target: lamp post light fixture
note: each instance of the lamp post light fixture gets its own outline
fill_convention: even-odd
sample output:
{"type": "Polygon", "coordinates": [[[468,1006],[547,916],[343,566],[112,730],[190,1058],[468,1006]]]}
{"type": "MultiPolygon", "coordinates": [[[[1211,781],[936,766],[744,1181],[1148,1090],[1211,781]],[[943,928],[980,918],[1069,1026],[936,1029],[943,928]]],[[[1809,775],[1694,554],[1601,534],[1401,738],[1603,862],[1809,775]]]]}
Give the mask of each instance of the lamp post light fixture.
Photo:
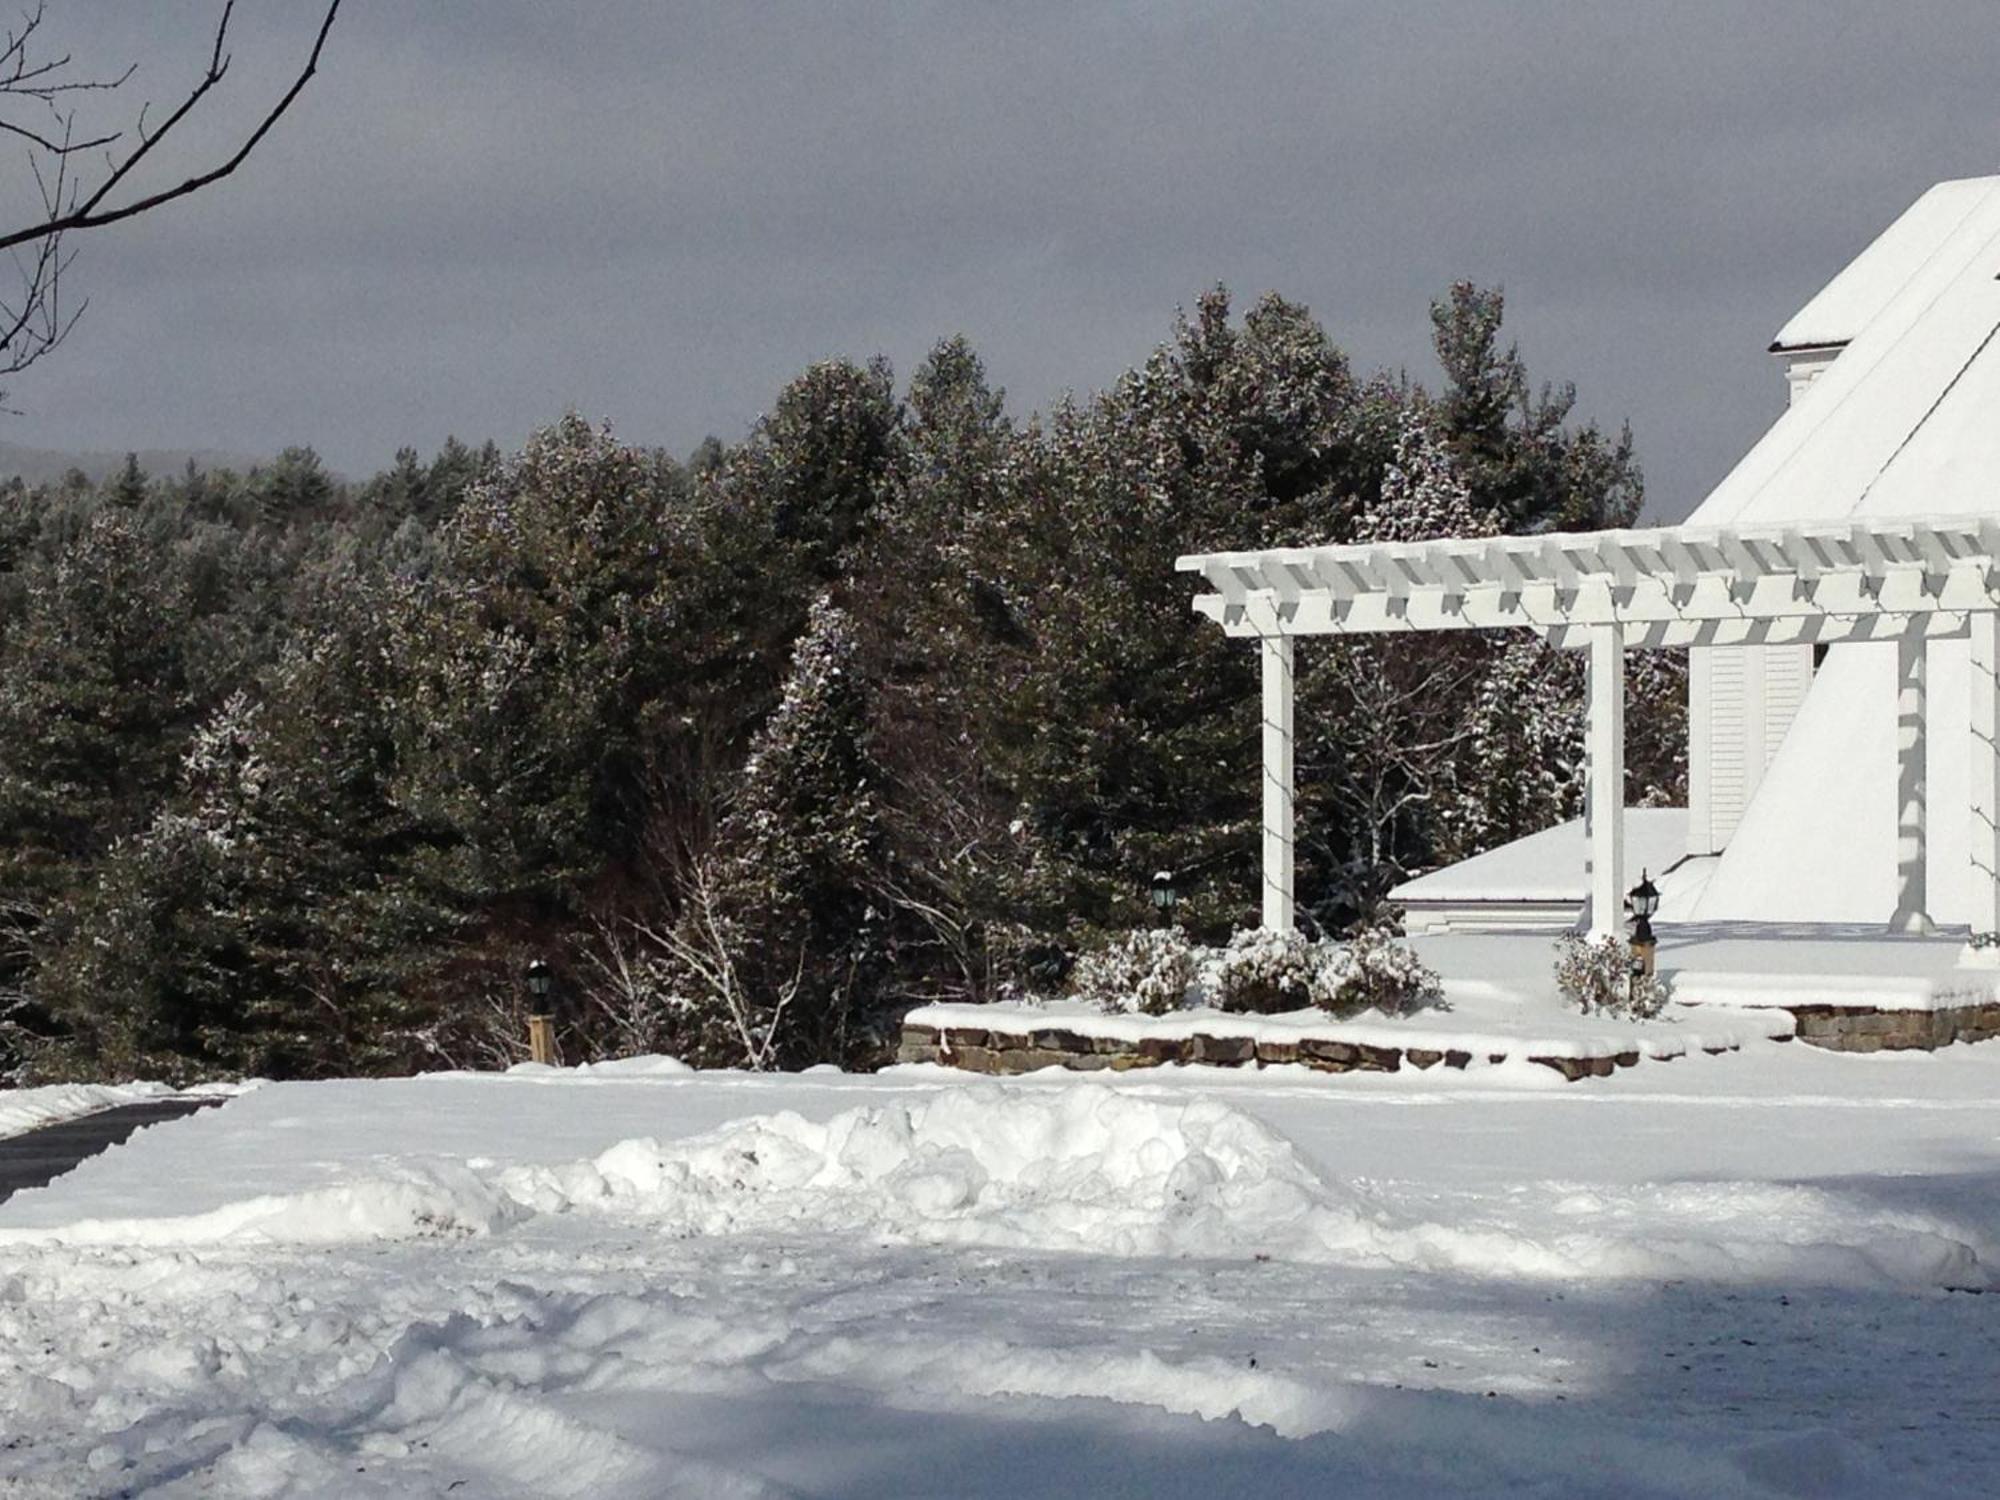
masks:
{"type": "Polygon", "coordinates": [[[1178,901],[1179,895],[1173,872],[1168,870],[1159,870],[1153,875],[1151,885],[1151,900],[1162,921],[1169,922],[1178,901]]]}
{"type": "Polygon", "coordinates": [[[1634,975],[1650,977],[1656,972],[1657,939],[1649,920],[1659,907],[1660,893],[1651,881],[1647,872],[1642,869],[1642,880],[1629,894],[1628,902],[1633,915],[1631,942],[1634,975]]]}
{"type": "Polygon", "coordinates": [[[532,960],[526,967],[525,976],[527,987],[534,1001],[533,1011],[537,1014],[548,1014],[547,1002],[552,988],[552,972],[546,961],[538,957],[532,960]]]}
{"type": "Polygon", "coordinates": [[[556,1059],[552,1016],[550,1012],[550,997],[553,985],[552,971],[546,961],[538,957],[528,964],[525,971],[525,980],[532,1001],[528,1021],[531,1061],[552,1066],[556,1059]]]}

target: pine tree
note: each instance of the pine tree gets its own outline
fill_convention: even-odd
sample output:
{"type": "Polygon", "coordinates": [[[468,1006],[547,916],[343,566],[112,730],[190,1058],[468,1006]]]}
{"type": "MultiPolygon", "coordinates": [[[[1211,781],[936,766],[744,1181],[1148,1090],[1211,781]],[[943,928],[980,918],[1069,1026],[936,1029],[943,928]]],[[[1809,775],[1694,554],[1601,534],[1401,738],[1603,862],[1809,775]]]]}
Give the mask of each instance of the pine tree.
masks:
{"type": "Polygon", "coordinates": [[[824,595],[813,606],[777,708],[759,736],[740,777],[735,803],[690,887],[691,900],[668,944],[685,1004],[676,1042],[691,1055],[767,1066],[849,1061],[869,1045],[894,961],[883,887],[888,872],[882,813],[883,776],[868,745],[869,707],[851,619],[824,595]]]}
{"type": "Polygon", "coordinates": [[[252,915],[245,900],[247,876],[275,789],[262,749],[258,706],[238,692],[194,732],[181,764],[179,797],[142,833],[117,843],[90,886],[70,896],[55,928],[64,935],[38,980],[38,994],[61,1027],[71,1055],[119,1075],[195,1078],[256,1068],[259,1057],[243,1038],[256,1024],[252,959],[252,915]]]}
{"type": "Polygon", "coordinates": [[[191,615],[185,579],[151,552],[124,511],[102,510],[91,518],[72,547],[34,569],[27,582],[22,614],[8,633],[0,666],[0,856],[16,886],[34,866],[90,860],[121,833],[137,827],[172,781],[178,743],[200,713],[188,678],[191,615]]]}
{"type": "Polygon", "coordinates": [[[1393,455],[1384,469],[1379,498],[1355,520],[1352,540],[1359,542],[1409,542],[1448,537],[1475,537],[1495,534],[1499,528],[1496,516],[1478,505],[1449,448],[1428,402],[1414,395],[1406,399],[1393,455]]]}
{"type": "Polygon", "coordinates": [[[108,491],[107,498],[109,503],[133,511],[145,503],[148,493],[148,477],[139,464],[136,453],[127,452],[122,468],[108,491]]]}
{"type": "Polygon", "coordinates": [[[455,848],[431,873],[470,902],[519,901],[553,912],[584,873],[629,854],[647,793],[649,709],[677,682],[683,614],[671,592],[675,580],[692,572],[690,528],[674,472],[573,415],[534,436],[518,457],[472,488],[447,530],[434,577],[409,583],[390,612],[403,686],[398,712],[398,799],[424,822],[454,831],[455,848]]]}
{"type": "Polygon", "coordinates": [[[1498,345],[1505,307],[1503,294],[1460,281],[1432,309],[1436,351],[1448,381],[1439,403],[1457,460],[1478,505],[1495,513],[1506,532],[1595,529],[1633,525],[1643,507],[1644,487],[1628,426],[1610,440],[1593,424],[1570,426],[1577,395],[1573,385],[1533,387],[1517,348],[1498,345]]]}

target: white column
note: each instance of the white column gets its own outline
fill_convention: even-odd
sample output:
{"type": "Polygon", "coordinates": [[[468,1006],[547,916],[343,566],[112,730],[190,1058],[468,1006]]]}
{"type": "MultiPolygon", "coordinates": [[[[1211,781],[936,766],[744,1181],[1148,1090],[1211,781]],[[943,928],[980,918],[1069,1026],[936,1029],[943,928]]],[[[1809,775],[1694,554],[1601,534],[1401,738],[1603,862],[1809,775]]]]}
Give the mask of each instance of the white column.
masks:
{"type": "Polygon", "coordinates": [[[1971,926],[1974,934],[2000,932],[2000,614],[1989,610],[1970,614],[1970,683],[1969,844],[1971,859],[1971,926]]]}
{"type": "Polygon", "coordinates": [[[1587,769],[1585,813],[1588,849],[1587,928],[1592,937],[1623,934],[1624,859],[1624,626],[1616,623],[1590,628],[1586,745],[1587,769]]]}
{"type": "Polygon", "coordinates": [[[1928,913],[1927,873],[1926,698],[1926,643],[1922,635],[1906,635],[1898,639],[1898,680],[1896,736],[1897,754],[1897,901],[1888,925],[1893,932],[1928,933],[1936,930],[1928,913]]]}
{"type": "Polygon", "coordinates": [[[1262,926],[1273,931],[1291,932],[1295,922],[1294,873],[1294,641],[1288,634],[1266,634],[1260,637],[1262,700],[1262,926]]]}
{"type": "Polygon", "coordinates": [[[1724,841],[1714,836],[1713,785],[1714,711],[1713,660],[1722,648],[1695,646],[1688,650],[1688,830],[1687,854],[1696,856],[1718,853],[1724,841]]]}

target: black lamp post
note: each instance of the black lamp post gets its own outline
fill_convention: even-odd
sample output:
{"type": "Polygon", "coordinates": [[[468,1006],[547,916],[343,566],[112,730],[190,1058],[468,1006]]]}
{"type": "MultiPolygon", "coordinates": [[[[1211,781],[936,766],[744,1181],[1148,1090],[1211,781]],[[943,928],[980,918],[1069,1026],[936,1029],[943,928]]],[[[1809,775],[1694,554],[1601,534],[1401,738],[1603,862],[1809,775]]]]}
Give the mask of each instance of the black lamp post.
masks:
{"type": "Polygon", "coordinates": [[[548,1000],[552,987],[552,973],[548,964],[542,958],[535,958],[526,967],[525,976],[527,987],[533,999],[533,1014],[548,1014],[548,1000]]]}
{"type": "Polygon", "coordinates": [[[1660,893],[1651,881],[1647,872],[1642,869],[1642,880],[1629,894],[1628,902],[1634,917],[1631,940],[1634,975],[1652,976],[1656,971],[1657,939],[1649,920],[1659,907],[1660,893]]]}
{"type": "Polygon", "coordinates": [[[1173,872],[1161,869],[1153,875],[1151,885],[1151,900],[1163,923],[1169,922],[1179,897],[1173,872]]]}

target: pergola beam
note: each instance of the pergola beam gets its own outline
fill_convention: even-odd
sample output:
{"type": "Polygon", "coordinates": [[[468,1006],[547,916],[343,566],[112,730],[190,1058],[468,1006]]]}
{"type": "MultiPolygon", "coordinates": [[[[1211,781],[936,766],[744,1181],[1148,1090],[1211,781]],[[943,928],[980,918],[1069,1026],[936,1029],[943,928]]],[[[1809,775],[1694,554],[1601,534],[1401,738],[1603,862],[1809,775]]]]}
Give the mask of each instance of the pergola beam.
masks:
{"type": "Polygon", "coordinates": [[[1684,528],[1288,549],[1184,556],[1177,567],[1203,575],[1213,591],[1196,605],[1241,634],[1255,634],[1235,617],[1244,598],[1265,590],[1296,591],[1301,608],[1292,633],[1311,634],[1654,621],[1977,610],[1999,608],[2000,538],[1990,517],[1946,521],[1797,527],[1684,528]],[[1330,605],[1352,599],[1352,611],[1330,605]]]}
{"type": "MultiPolygon", "coordinates": [[[[1804,593],[1796,586],[1805,573],[1763,574],[1747,581],[1714,571],[1691,576],[1635,573],[1632,583],[1620,586],[1608,574],[1578,575],[1574,586],[1538,581],[1406,592],[1377,589],[1339,596],[1326,589],[1300,591],[1290,630],[1295,635],[1351,635],[1473,629],[1540,628],[1618,623],[1630,626],[1711,621],[1924,614],[1941,610],[1959,615],[2000,606],[1989,585],[1986,560],[1969,560],[1940,575],[1907,565],[1872,574],[1859,571],[1821,572],[1804,593]]],[[[1259,632],[1241,609],[1247,594],[1226,591],[1197,596],[1193,606],[1235,636],[1254,636],[1259,632]]]]}
{"type": "MultiPolygon", "coordinates": [[[[1669,621],[1628,627],[1626,644],[1630,650],[1718,646],[1812,645],[1895,640],[1914,634],[1930,640],[1964,638],[1970,621],[1980,614],[1938,611],[1924,614],[1822,615],[1669,621]]],[[[1560,649],[1583,649],[1589,646],[1593,625],[1558,625],[1543,632],[1549,644],[1560,649]]]]}
{"type": "Polygon", "coordinates": [[[1535,629],[1557,647],[1589,649],[1588,756],[1589,927],[1600,936],[1621,929],[1623,896],[1624,656],[1628,648],[1894,641],[1898,647],[1898,900],[1890,924],[1905,931],[1928,931],[1927,649],[1929,641],[1971,635],[1973,767],[1969,797],[1977,931],[2000,932],[2000,522],[1985,516],[1934,521],[1626,531],[1278,549],[1181,557],[1178,569],[1199,574],[1212,589],[1192,604],[1233,636],[1259,639],[1263,706],[1263,921],[1285,932],[1294,924],[1293,670],[1296,638],[1506,628],[1535,629]]]}

